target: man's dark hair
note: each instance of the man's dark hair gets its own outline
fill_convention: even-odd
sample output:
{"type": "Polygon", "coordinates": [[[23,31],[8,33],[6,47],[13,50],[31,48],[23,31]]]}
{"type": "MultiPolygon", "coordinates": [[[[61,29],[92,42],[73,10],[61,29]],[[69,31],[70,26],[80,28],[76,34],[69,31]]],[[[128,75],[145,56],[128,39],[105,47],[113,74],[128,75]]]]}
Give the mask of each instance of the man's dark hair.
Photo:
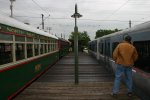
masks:
{"type": "Polygon", "coordinates": [[[131,42],[131,38],[132,40],[131,36],[130,36],[127,34],[123,36],[123,39],[126,41],[131,42]]]}

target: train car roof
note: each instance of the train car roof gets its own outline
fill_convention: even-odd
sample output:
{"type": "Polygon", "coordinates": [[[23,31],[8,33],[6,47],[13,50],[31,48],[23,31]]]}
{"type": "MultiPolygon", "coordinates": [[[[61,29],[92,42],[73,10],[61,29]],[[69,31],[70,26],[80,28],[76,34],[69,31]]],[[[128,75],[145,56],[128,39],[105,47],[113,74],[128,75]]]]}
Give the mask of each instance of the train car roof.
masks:
{"type": "MultiPolygon", "coordinates": [[[[128,28],[121,31],[116,32],[108,35],[105,35],[101,37],[97,38],[98,39],[110,37],[121,34],[127,33],[131,33],[132,35],[132,32],[145,30],[148,29],[150,29],[150,21],[146,22],[145,22],[138,25],[135,25],[135,26],[128,29],[128,28]]],[[[93,39],[92,41],[94,41],[93,39]]]]}
{"type": "Polygon", "coordinates": [[[71,43],[71,42],[63,38],[57,38],[62,41],[71,43]]]}
{"type": "Polygon", "coordinates": [[[142,23],[138,25],[136,25],[133,27],[127,30],[130,32],[135,31],[145,30],[150,29],[150,21],[149,21],[142,23]]]}
{"type": "Polygon", "coordinates": [[[0,15],[0,23],[6,25],[21,29],[23,30],[32,32],[37,34],[47,36],[55,39],[59,39],[54,35],[52,35],[48,33],[41,30],[35,28],[35,27],[28,25],[25,24],[13,18],[11,18],[5,15],[1,14],[0,15]]]}

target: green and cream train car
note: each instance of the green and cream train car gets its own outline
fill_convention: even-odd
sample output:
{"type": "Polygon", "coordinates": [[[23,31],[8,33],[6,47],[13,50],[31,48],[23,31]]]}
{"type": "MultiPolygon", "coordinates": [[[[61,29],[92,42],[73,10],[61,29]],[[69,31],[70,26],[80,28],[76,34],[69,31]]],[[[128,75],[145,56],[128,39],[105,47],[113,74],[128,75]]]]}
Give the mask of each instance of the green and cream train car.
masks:
{"type": "Polygon", "coordinates": [[[55,36],[37,29],[11,18],[4,15],[0,15],[0,100],[9,100],[13,98],[13,97],[27,86],[34,80],[47,70],[53,64],[59,59],[58,38],[55,36]]]}

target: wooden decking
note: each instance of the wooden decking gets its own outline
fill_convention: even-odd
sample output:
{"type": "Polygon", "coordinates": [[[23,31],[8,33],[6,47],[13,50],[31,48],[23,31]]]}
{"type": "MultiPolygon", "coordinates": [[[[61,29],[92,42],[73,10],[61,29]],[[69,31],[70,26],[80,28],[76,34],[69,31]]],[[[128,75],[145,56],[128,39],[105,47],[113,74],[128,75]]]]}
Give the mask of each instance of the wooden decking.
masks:
{"type": "Polygon", "coordinates": [[[44,74],[23,91],[18,96],[13,99],[16,100],[140,100],[139,98],[134,95],[133,97],[128,97],[126,94],[126,87],[122,85],[118,97],[115,98],[110,95],[113,83],[113,75],[107,72],[104,67],[99,65],[96,60],[89,56],[88,54],[84,53],[79,53],[79,84],[77,85],[74,84],[74,58],[73,53],[70,53],[70,54],[66,56],[62,59],[44,74]]]}

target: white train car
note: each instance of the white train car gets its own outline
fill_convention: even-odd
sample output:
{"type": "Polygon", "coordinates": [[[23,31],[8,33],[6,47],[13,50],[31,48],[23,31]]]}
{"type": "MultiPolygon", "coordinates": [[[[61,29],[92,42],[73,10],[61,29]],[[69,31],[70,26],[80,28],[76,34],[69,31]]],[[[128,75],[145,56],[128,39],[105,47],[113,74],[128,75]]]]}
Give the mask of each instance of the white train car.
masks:
{"type": "Polygon", "coordinates": [[[132,42],[135,47],[136,47],[139,57],[137,61],[136,61],[133,70],[132,68],[133,74],[133,80],[134,86],[133,84],[134,92],[143,100],[150,100],[150,22],[145,22],[145,23],[138,25],[132,28],[121,31],[108,35],[101,37],[89,42],[89,53],[95,57],[99,62],[105,66],[108,70],[109,71],[114,73],[115,69],[116,69],[116,65],[112,58],[112,55],[113,51],[118,44],[123,40],[123,36],[126,34],[129,34],[132,38],[132,42]]]}

